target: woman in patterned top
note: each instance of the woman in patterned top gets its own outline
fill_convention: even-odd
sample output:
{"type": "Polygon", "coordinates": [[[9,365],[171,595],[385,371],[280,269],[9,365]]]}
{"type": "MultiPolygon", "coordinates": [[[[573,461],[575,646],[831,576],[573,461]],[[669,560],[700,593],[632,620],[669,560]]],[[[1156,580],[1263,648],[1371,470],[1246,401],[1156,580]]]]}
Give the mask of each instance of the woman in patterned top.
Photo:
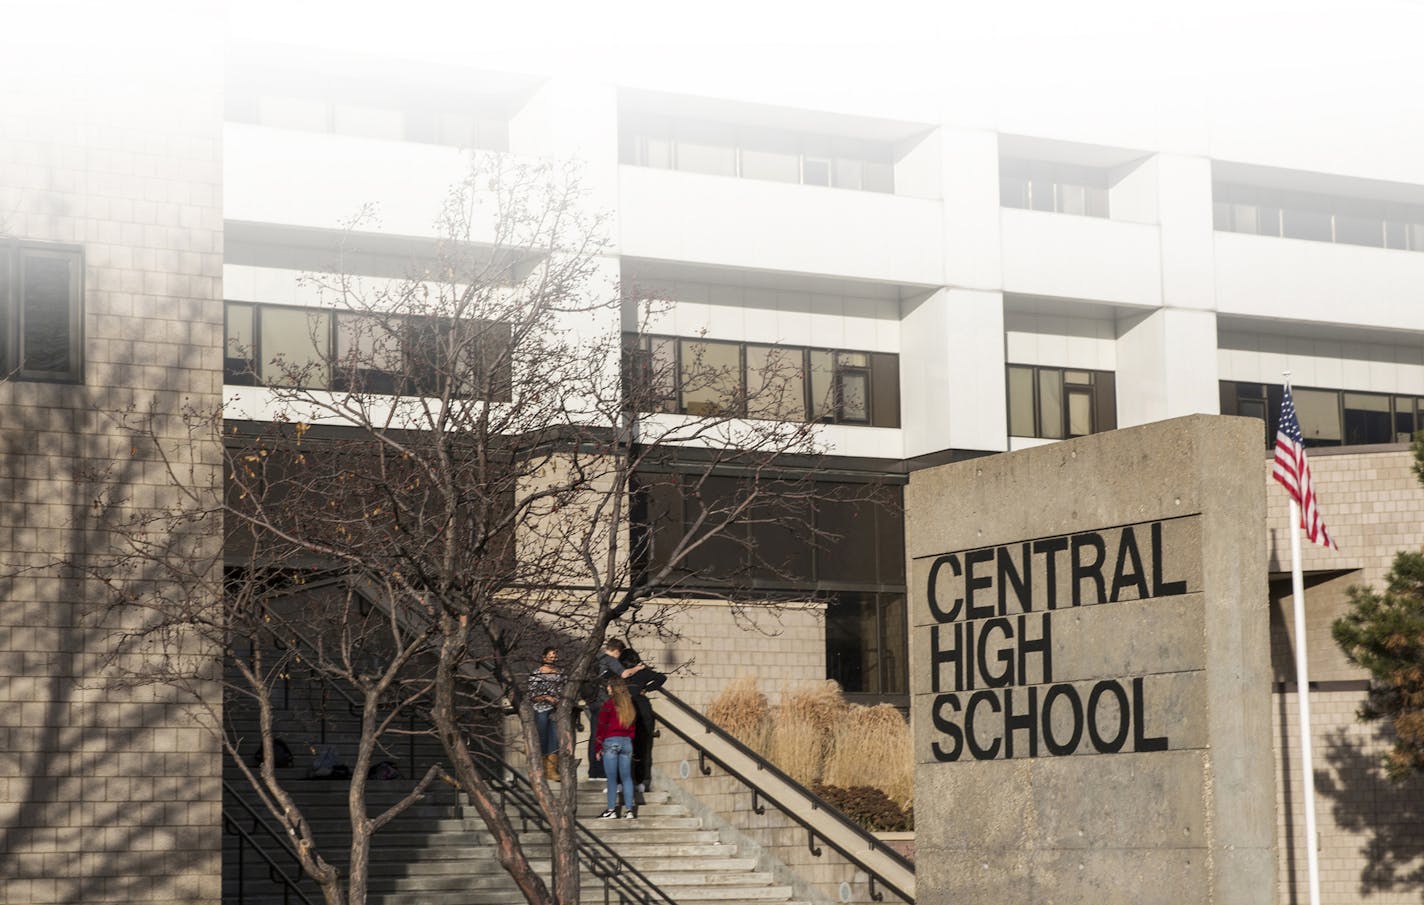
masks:
{"type": "Polygon", "coordinates": [[[555,647],[547,647],[543,652],[541,664],[530,675],[528,689],[532,704],[544,763],[545,776],[550,781],[561,781],[557,760],[558,736],[554,722],[555,710],[566,679],[565,675],[558,665],[558,653],[555,647]]]}

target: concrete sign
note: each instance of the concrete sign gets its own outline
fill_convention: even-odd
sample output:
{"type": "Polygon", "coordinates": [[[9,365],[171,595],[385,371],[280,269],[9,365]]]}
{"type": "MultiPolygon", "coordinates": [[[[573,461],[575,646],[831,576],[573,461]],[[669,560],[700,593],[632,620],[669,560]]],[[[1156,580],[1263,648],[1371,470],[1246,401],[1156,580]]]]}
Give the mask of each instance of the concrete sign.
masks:
{"type": "Polygon", "coordinates": [[[916,472],[905,495],[913,620],[913,716],[916,734],[917,897],[924,903],[1255,903],[1275,901],[1274,792],[1271,752],[1261,427],[1257,420],[1194,417],[916,472]]]}

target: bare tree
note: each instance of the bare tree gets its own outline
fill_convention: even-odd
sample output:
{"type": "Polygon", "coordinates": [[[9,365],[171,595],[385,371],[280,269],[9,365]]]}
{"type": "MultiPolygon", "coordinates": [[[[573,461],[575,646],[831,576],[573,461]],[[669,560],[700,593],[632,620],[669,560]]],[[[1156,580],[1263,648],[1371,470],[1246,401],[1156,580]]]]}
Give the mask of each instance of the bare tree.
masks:
{"type": "MultiPolygon", "coordinates": [[[[329,903],[364,903],[370,836],[427,790],[446,768],[497,841],[498,857],[531,905],[580,901],[574,782],[549,783],[525,679],[542,646],[557,638],[571,663],[555,712],[562,774],[575,776],[574,713],[611,625],[621,619],[673,633],[680,594],[693,588],[746,602],[752,576],[785,574],[793,564],[763,561],[766,532],[809,533],[818,430],[807,414],[801,363],[769,350],[755,362],[722,362],[694,341],[675,362],[642,335],[648,306],[628,302],[608,270],[597,222],[585,216],[577,180],[551,164],[477,169],[447,197],[440,219],[442,239],[407,279],[365,279],[353,268],[307,277],[325,303],[302,317],[310,352],[257,358],[238,341],[226,351],[252,386],[239,392],[250,413],[187,411],[192,431],[222,430],[227,471],[223,487],[200,486],[175,467],[168,474],[186,493],[186,506],[114,526],[127,545],[90,572],[154,576],[150,583],[115,582],[115,600],[152,616],[127,642],[168,644],[197,635],[201,651],[225,656],[227,698],[251,703],[263,756],[261,767],[246,765],[231,717],[224,731],[228,752],[289,835],[329,903]],[[348,689],[360,709],[360,740],[350,789],[351,837],[347,877],[341,878],[274,768],[272,696],[293,668],[348,689]],[[487,714],[493,700],[518,714],[523,745],[512,745],[553,836],[553,872],[548,882],[532,867],[492,782],[487,753],[502,746],[487,714]],[[445,767],[431,765],[391,811],[366,817],[364,774],[393,736],[410,731],[431,733],[444,749],[445,767]],[[222,522],[227,548],[221,569],[165,546],[178,520],[222,522]]],[[[137,444],[160,459],[168,455],[145,417],[130,417],[137,444]]],[[[165,682],[202,672],[201,658],[164,676],[165,682]]],[[[777,595],[758,591],[760,606],[777,595]]]]}

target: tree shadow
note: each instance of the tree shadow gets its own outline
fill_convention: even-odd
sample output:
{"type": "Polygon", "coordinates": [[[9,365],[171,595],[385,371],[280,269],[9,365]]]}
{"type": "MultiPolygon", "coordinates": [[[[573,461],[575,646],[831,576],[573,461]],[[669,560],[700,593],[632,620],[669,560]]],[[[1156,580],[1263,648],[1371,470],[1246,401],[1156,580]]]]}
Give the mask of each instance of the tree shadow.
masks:
{"type": "Polygon", "coordinates": [[[1358,855],[1363,862],[1357,891],[1362,896],[1388,892],[1415,892],[1424,902],[1424,837],[1419,828],[1424,825],[1424,777],[1414,776],[1397,783],[1387,778],[1380,757],[1392,742],[1387,728],[1377,723],[1337,728],[1328,735],[1324,749],[1325,769],[1316,769],[1316,787],[1321,802],[1330,801],[1335,822],[1342,831],[1362,840],[1358,855]]]}

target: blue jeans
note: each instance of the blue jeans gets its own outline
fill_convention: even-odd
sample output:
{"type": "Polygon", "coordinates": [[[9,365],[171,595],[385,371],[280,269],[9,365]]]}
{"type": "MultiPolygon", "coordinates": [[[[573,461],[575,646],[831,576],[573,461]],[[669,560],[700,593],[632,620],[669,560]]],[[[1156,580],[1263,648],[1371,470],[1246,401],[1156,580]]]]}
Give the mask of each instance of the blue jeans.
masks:
{"type": "Polygon", "coordinates": [[[621,783],[624,805],[627,810],[632,810],[634,806],[634,787],[632,773],[632,756],[633,750],[632,739],[619,736],[610,736],[603,741],[603,764],[607,779],[607,789],[608,809],[613,810],[617,805],[617,793],[621,783]]]}
{"type": "Polygon", "coordinates": [[[541,711],[536,710],[534,714],[541,750],[541,754],[546,755],[553,753],[557,750],[558,739],[554,724],[555,710],[541,711]]]}

